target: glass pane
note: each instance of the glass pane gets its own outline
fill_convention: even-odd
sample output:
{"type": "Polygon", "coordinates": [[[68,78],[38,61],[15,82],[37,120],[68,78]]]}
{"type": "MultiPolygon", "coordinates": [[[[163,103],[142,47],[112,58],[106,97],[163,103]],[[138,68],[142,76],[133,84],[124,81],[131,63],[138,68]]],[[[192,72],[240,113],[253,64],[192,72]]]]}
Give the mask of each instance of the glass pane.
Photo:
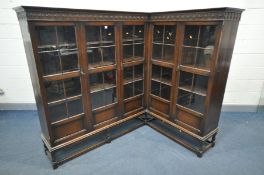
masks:
{"type": "Polygon", "coordinates": [[[213,48],[215,40],[215,38],[216,26],[201,26],[200,31],[199,43],[198,46],[206,48],[208,47],[213,48]]]}
{"type": "Polygon", "coordinates": [[[133,96],[133,83],[129,83],[129,84],[124,85],[124,97],[125,99],[133,96]]]}
{"type": "Polygon", "coordinates": [[[78,62],[78,56],[76,51],[72,52],[66,51],[62,53],[61,52],[61,57],[62,69],[64,72],[77,70],[79,69],[78,62]]]}
{"type": "Polygon", "coordinates": [[[116,88],[109,88],[111,89],[104,90],[105,96],[105,105],[107,105],[113,103],[117,101],[116,92],[116,88]]]}
{"type": "Polygon", "coordinates": [[[153,79],[155,79],[160,80],[161,76],[161,67],[156,65],[152,65],[152,75],[153,79]]]}
{"type": "Polygon", "coordinates": [[[154,26],[153,37],[153,42],[163,43],[163,38],[164,26],[160,25],[156,25],[154,26]]]}
{"type": "Polygon", "coordinates": [[[193,66],[195,61],[196,52],[196,48],[187,47],[183,47],[182,53],[181,64],[184,65],[189,66],[193,66]]]}
{"type": "Polygon", "coordinates": [[[164,52],[163,59],[167,61],[172,61],[174,57],[174,46],[166,45],[162,46],[164,47],[164,52]]]}
{"type": "Polygon", "coordinates": [[[137,57],[144,57],[144,44],[134,44],[134,56],[137,57]]]}
{"type": "Polygon", "coordinates": [[[151,93],[157,96],[161,95],[160,94],[160,83],[159,83],[155,81],[151,81],[151,93]]]}
{"type": "Polygon", "coordinates": [[[96,91],[98,92],[91,93],[90,98],[91,96],[91,103],[92,109],[94,109],[105,105],[104,100],[104,91],[96,91]]]}
{"type": "Polygon", "coordinates": [[[67,102],[68,111],[68,115],[71,116],[83,113],[83,108],[82,99],[80,98],[81,99],[72,100],[67,102]]]}
{"type": "Polygon", "coordinates": [[[52,45],[55,47],[56,47],[57,41],[56,32],[56,28],[53,26],[37,26],[36,29],[38,36],[39,46],[52,45]]]}
{"type": "Polygon", "coordinates": [[[42,67],[43,76],[44,75],[48,75],[52,74],[61,73],[60,63],[59,54],[57,51],[52,52],[40,53],[39,54],[42,67]]]}
{"type": "Polygon", "coordinates": [[[143,77],[143,73],[144,75],[143,70],[143,65],[141,64],[142,65],[138,65],[134,66],[134,77],[135,81],[137,79],[142,79],[143,77]]]}
{"type": "Polygon", "coordinates": [[[184,90],[179,90],[178,93],[177,103],[180,105],[187,107],[191,104],[192,98],[193,93],[192,95],[192,93],[184,90]]]}
{"type": "Polygon", "coordinates": [[[180,73],[180,77],[179,84],[180,88],[185,88],[183,89],[191,90],[192,88],[193,74],[191,73],[181,71],[180,73]]]}
{"type": "Polygon", "coordinates": [[[161,76],[163,82],[171,83],[172,77],[172,69],[170,68],[162,68],[162,76],[161,74],[162,78],[161,76]]]}
{"type": "Polygon", "coordinates": [[[135,89],[134,93],[136,93],[134,95],[142,94],[143,92],[143,81],[136,81],[138,82],[134,82],[134,91],[135,89]]]}
{"type": "Polygon", "coordinates": [[[161,59],[162,57],[162,45],[160,44],[153,44],[152,57],[154,59],[161,59]]]}
{"type": "Polygon", "coordinates": [[[183,106],[198,112],[203,113],[204,113],[204,109],[205,97],[182,90],[179,90],[178,96],[178,100],[177,103],[183,106]]]}
{"type": "MultiPolygon", "coordinates": [[[[131,43],[127,45],[123,45],[123,59],[130,59],[133,57],[133,44],[131,43]]],[[[128,61],[130,60],[126,60],[128,61]]]]}
{"type": "Polygon", "coordinates": [[[167,100],[170,100],[170,86],[166,85],[162,83],[161,84],[161,97],[167,100]]]}
{"type": "Polygon", "coordinates": [[[103,64],[102,66],[106,65],[110,65],[115,63],[115,47],[104,47],[103,49],[102,47],[103,53],[103,61],[102,65],[103,64]]]}
{"type": "Polygon", "coordinates": [[[194,88],[193,86],[194,91],[202,94],[206,95],[207,91],[208,83],[208,78],[210,77],[198,75],[195,75],[194,80],[194,88]]]}
{"type": "Polygon", "coordinates": [[[165,32],[164,43],[167,44],[175,44],[176,32],[176,26],[165,26],[165,32]]]}
{"type": "Polygon", "coordinates": [[[123,31],[122,34],[123,32],[122,36],[123,34],[123,39],[126,40],[132,40],[133,36],[133,26],[124,25],[123,27],[123,31]]]}
{"type": "Polygon", "coordinates": [[[65,90],[66,92],[66,96],[69,97],[79,95],[81,94],[81,90],[80,79],[79,77],[75,77],[75,78],[68,79],[64,81],[65,90]]]}
{"type": "Polygon", "coordinates": [[[101,48],[88,48],[87,52],[88,56],[88,59],[89,67],[97,67],[101,65],[102,57],[101,52],[101,48]]]}
{"type": "Polygon", "coordinates": [[[65,102],[57,104],[52,104],[48,105],[49,115],[50,121],[53,122],[63,119],[67,117],[66,106],[65,102]]]}
{"type": "Polygon", "coordinates": [[[103,74],[101,73],[93,73],[95,74],[90,74],[89,78],[90,84],[90,91],[92,92],[100,90],[104,89],[103,88],[103,74]]]}
{"type": "Polygon", "coordinates": [[[206,69],[210,69],[211,58],[213,51],[214,50],[209,48],[207,49],[197,49],[196,67],[204,68],[206,69]]]}
{"type": "Polygon", "coordinates": [[[125,84],[127,82],[133,81],[133,66],[129,67],[125,67],[124,69],[124,72],[123,77],[124,75],[124,80],[125,84]]]}
{"type": "Polygon", "coordinates": [[[135,26],[135,30],[134,33],[135,31],[134,35],[134,39],[142,39],[143,41],[144,37],[144,25],[140,26],[135,26]]]}
{"type": "Polygon", "coordinates": [[[197,46],[198,44],[197,45],[199,30],[199,26],[190,25],[186,25],[188,26],[185,26],[184,44],[186,46],[197,46]]]}
{"type": "Polygon", "coordinates": [[[100,40],[100,27],[98,26],[86,26],[86,41],[90,43],[91,42],[99,42],[100,40]]]}
{"type": "Polygon", "coordinates": [[[57,29],[58,40],[58,44],[64,46],[62,45],[68,46],[70,44],[76,46],[75,44],[76,42],[75,35],[75,31],[74,26],[58,26],[57,29]]]}
{"type": "Polygon", "coordinates": [[[109,71],[103,72],[104,76],[104,88],[107,89],[116,85],[116,75],[115,70],[111,70],[113,71],[109,71]]]}
{"type": "Polygon", "coordinates": [[[114,43],[115,41],[115,39],[114,26],[106,26],[108,25],[102,27],[102,40],[104,43],[108,43],[109,42],[114,43]]]}
{"type": "Polygon", "coordinates": [[[45,87],[46,91],[47,101],[50,102],[58,100],[63,99],[65,98],[64,93],[63,82],[61,81],[45,81],[45,87]]]}

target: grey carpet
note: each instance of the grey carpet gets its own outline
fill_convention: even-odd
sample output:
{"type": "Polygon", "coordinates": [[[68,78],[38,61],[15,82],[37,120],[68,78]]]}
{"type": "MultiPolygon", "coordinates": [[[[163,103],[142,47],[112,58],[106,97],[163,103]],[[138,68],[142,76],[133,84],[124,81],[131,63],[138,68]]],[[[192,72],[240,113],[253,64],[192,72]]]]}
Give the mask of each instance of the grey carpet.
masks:
{"type": "Polygon", "coordinates": [[[253,175],[264,175],[264,113],[222,113],[220,124],[220,133],[218,134],[215,147],[204,154],[203,158],[199,158],[193,153],[150,128],[146,126],[140,128],[107,144],[70,161],[64,164],[57,169],[53,170],[48,159],[44,154],[42,144],[40,138],[40,128],[36,111],[0,111],[0,175],[4,175],[13,174],[17,175],[44,174],[68,175],[72,174],[107,175],[134,175],[138,174],[161,175],[169,174],[190,175],[253,175]]]}

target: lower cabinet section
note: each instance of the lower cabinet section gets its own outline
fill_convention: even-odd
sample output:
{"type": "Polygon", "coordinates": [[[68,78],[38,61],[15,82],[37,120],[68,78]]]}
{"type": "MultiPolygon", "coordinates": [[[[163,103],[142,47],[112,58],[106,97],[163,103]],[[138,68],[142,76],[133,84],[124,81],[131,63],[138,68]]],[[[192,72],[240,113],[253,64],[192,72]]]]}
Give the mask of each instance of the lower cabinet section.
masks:
{"type": "Polygon", "coordinates": [[[197,134],[199,134],[200,133],[201,123],[202,118],[201,118],[197,116],[192,115],[187,112],[180,110],[179,109],[176,119],[176,123],[181,126],[197,134]]]}
{"type": "MultiPolygon", "coordinates": [[[[188,128],[185,130],[186,126],[198,126],[199,122],[196,118],[193,119],[194,121],[190,123],[186,122],[186,120],[192,120],[192,116],[187,113],[183,111],[179,112],[177,118],[176,122],[172,120],[159,115],[155,112],[141,110],[139,113],[133,114],[127,116],[119,120],[112,121],[112,117],[102,119],[99,123],[111,121],[111,126],[107,125],[101,126],[90,132],[84,132],[80,135],[74,139],[69,140],[53,147],[50,146],[43,136],[43,140],[45,152],[49,157],[52,161],[53,167],[55,168],[64,162],[69,160],[106,143],[110,143],[112,140],[146,124],[147,125],[164,135],[194,152],[200,157],[201,157],[203,153],[215,144],[215,137],[218,131],[217,128],[205,136],[202,137],[199,133],[195,133],[188,128]]],[[[57,137],[61,137],[65,138],[68,135],[72,133],[78,133],[83,127],[81,123],[82,118],[67,124],[63,125],[56,128],[57,137]]],[[[103,113],[106,111],[102,111],[99,115],[106,115],[109,113],[103,113]]]]}
{"type": "Polygon", "coordinates": [[[151,96],[150,103],[150,108],[155,111],[159,113],[163,116],[169,116],[166,114],[169,114],[169,108],[170,110],[169,102],[167,102],[163,100],[159,99],[159,97],[157,97],[151,96]]]}

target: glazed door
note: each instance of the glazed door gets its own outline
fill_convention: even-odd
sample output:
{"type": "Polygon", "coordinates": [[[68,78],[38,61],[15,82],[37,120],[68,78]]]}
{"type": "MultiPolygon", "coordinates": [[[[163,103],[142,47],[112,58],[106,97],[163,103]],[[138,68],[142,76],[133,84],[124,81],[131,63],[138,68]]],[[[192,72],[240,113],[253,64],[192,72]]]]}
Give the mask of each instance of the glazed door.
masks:
{"type": "Polygon", "coordinates": [[[122,26],[121,38],[122,48],[121,46],[122,74],[122,88],[124,103],[124,115],[132,114],[137,112],[143,109],[144,84],[144,54],[145,32],[145,28],[144,23],[138,22],[140,23],[131,23],[131,22],[127,24],[125,22],[122,26]]]}
{"type": "Polygon", "coordinates": [[[88,75],[87,77],[88,81],[89,97],[91,105],[91,111],[95,129],[103,126],[117,120],[118,118],[118,101],[120,88],[117,85],[120,80],[118,76],[117,57],[116,30],[116,26],[112,23],[102,23],[98,22],[100,23],[88,24],[85,26],[86,44],[86,53],[88,65],[88,75]]]}
{"type": "Polygon", "coordinates": [[[152,28],[152,39],[151,48],[152,46],[151,55],[151,65],[150,96],[149,102],[150,104],[150,110],[151,110],[167,118],[169,118],[171,102],[172,82],[173,71],[175,63],[176,55],[176,23],[166,23],[164,24],[154,24],[152,28]]]}
{"type": "Polygon", "coordinates": [[[208,101],[208,91],[210,83],[210,76],[212,71],[211,66],[214,61],[214,54],[216,42],[217,30],[217,24],[200,25],[194,24],[189,24],[184,27],[182,46],[180,46],[181,53],[179,57],[178,66],[178,84],[176,100],[176,120],[178,124],[192,131],[197,133],[201,133],[201,129],[204,117],[205,117],[206,108],[208,101]]]}
{"type": "Polygon", "coordinates": [[[88,127],[85,123],[85,116],[83,102],[83,94],[79,60],[78,45],[76,39],[76,28],[74,24],[67,24],[59,25],[51,23],[38,23],[34,25],[34,30],[36,45],[35,45],[37,53],[35,53],[36,60],[39,72],[43,98],[43,102],[47,113],[47,120],[52,131],[50,134],[52,142],[60,143],[67,140],[80,135],[84,133],[88,127]]]}

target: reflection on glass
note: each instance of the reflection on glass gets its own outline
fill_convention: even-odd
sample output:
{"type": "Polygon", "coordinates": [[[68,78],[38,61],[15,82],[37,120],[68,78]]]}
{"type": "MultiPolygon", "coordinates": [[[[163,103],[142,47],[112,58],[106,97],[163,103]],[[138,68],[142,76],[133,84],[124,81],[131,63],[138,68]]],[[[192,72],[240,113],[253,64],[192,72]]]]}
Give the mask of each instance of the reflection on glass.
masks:
{"type": "Polygon", "coordinates": [[[116,94],[116,88],[109,88],[111,89],[107,89],[103,92],[105,92],[105,105],[107,105],[113,103],[117,101],[116,94]]]}
{"type": "Polygon", "coordinates": [[[143,93],[143,65],[141,64],[139,65],[132,66],[126,67],[124,69],[124,97],[125,99],[131,97],[138,95],[143,93]]]}
{"type": "Polygon", "coordinates": [[[115,39],[114,26],[110,26],[106,25],[104,26],[86,26],[86,33],[87,49],[87,53],[89,68],[97,68],[95,67],[110,65],[115,64],[115,39]]]}
{"type": "Polygon", "coordinates": [[[135,52],[134,50],[134,56],[137,57],[143,57],[144,55],[144,45],[142,44],[134,44],[134,48],[135,52]]]}
{"type": "Polygon", "coordinates": [[[60,61],[59,54],[56,50],[55,52],[43,53],[39,53],[41,65],[42,65],[42,69],[43,75],[47,75],[60,73],[61,72],[60,65],[60,61]]]}
{"type": "Polygon", "coordinates": [[[49,118],[51,122],[53,122],[63,119],[67,117],[66,104],[65,102],[61,102],[63,103],[53,104],[48,105],[49,114],[49,118]]]}
{"type": "Polygon", "coordinates": [[[176,26],[172,25],[155,25],[153,31],[153,35],[152,54],[152,59],[163,60],[161,61],[171,62],[174,58],[174,52],[176,36],[176,26]]]}
{"type": "Polygon", "coordinates": [[[79,99],[73,100],[71,100],[67,102],[68,112],[69,117],[72,116],[83,113],[83,109],[82,100],[80,97],[79,99]]]}
{"type": "Polygon", "coordinates": [[[141,64],[139,65],[134,66],[134,78],[135,80],[141,78],[143,78],[143,65],[141,64]]]}
{"type": "Polygon", "coordinates": [[[196,92],[200,94],[205,96],[207,92],[208,84],[208,78],[210,77],[206,76],[196,75],[194,77],[194,83],[193,88],[195,93],[196,92]]]}
{"type": "Polygon", "coordinates": [[[94,42],[99,42],[100,40],[100,27],[98,26],[86,26],[86,36],[87,42],[91,43],[94,42]]]}
{"type": "Polygon", "coordinates": [[[152,58],[155,59],[161,59],[162,57],[162,51],[163,45],[159,44],[153,44],[152,54],[152,58]]]}
{"type": "Polygon", "coordinates": [[[44,81],[44,83],[46,91],[47,101],[48,103],[49,117],[52,122],[56,121],[78,114],[83,113],[82,108],[81,91],[80,78],[78,77],[73,77],[75,78],[64,79],[66,80],[50,81],[44,81]],[[74,96],[75,96],[73,100],[69,99],[74,96]]]}
{"type": "Polygon", "coordinates": [[[206,96],[207,92],[208,80],[208,76],[206,76],[198,75],[182,71],[180,71],[180,77],[179,84],[179,88],[186,91],[196,93],[194,94],[198,94],[202,96],[206,96]]]}
{"type": "Polygon", "coordinates": [[[112,103],[116,102],[117,98],[116,93],[116,71],[114,70],[110,70],[112,71],[106,71],[97,73],[93,73],[89,75],[90,87],[90,95],[91,99],[92,109],[95,109],[112,103]]]}
{"type": "Polygon", "coordinates": [[[155,65],[153,65],[152,68],[152,78],[153,80],[168,84],[170,84],[172,79],[172,70],[171,68],[167,68],[155,65]]]}
{"type": "Polygon", "coordinates": [[[172,69],[170,68],[162,68],[161,81],[168,82],[166,83],[171,83],[172,77],[172,69]]]}
{"type": "Polygon", "coordinates": [[[204,113],[205,97],[203,96],[197,95],[199,94],[194,94],[190,92],[182,90],[179,90],[178,94],[177,103],[180,105],[190,109],[196,111],[200,113],[204,113]]]}
{"type": "Polygon", "coordinates": [[[124,24],[122,34],[123,40],[132,40],[133,38],[133,26],[129,26],[125,25],[124,24]]]}
{"type": "Polygon", "coordinates": [[[47,100],[49,102],[51,102],[64,99],[68,97],[76,96],[81,94],[81,90],[80,79],[79,77],[74,77],[76,78],[65,79],[67,80],[53,81],[44,81],[45,85],[47,100]]]}
{"type": "Polygon", "coordinates": [[[90,97],[91,99],[91,103],[92,109],[95,109],[101,107],[105,105],[104,100],[104,91],[99,91],[91,93],[90,97]]]}
{"type": "Polygon", "coordinates": [[[91,92],[99,91],[104,89],[108,89],[114,86],[115,86],[116,82],[116,74],[115,70],[111,70],[113,71],[108,71],[96,73],[90,74],[90,79],[89,77],[90,84],[90,88],[91,92]]]}
{"type": "Polygon", "coordinates": [[[163,60],[165,60],[169,61],[173,59],[174,57],[173,53],[174,55],[174,46],[166,45],[164,45],[163,48],[164,49],[163,52],[164,52],[163,55],[163,60]]]}
{"type": "Polygon", "coordinates": [[[113,71],[107,71],[103,72],[104,77],[103,81],[104,79],[104,88],[107,89],[107,88],[115,86],[116,82],[116,77],[115,77],[116,75],[115,70],[111,70],[113,71]]]}
{"type": "Polygon", "coordinates": [[[43,75],[47,75],[65,72],[77,70],[79,69],[76,40],[75,35],[75,30],[74,26],[36,26],[36,28],[38,39],[38,51],[42,67],[42,71],[43,75]]]}
{"type": "Polygon", "coordinates": [[[161,84],[161,95],[160,96],[165,99],[168,100],[170,100],[170,86],[166,85],[162,83],[161,84]]]}
{"type": "Polygon", "coordinates": [[[133,83],[129,83],[129,84],[124,85],[124,99],[126,99],[133,96],[133,91],[134,87],[133,86],[134,84],[133,83]]]}
{"type": "Polygon", "coordinates": [[[165,26],[164,42],[164,43],[169,44],[175,44],[176,32],[176,26],[165,26]]]}
{"type": "Polygon", "coordinates": [[[164,26],[160,25],[156,25],[154,26],[153,35],[153,42],[162,43],[163,41],[164,26]]]}
{"type": "Polygon", "coordinates": [[[135,95],[142,94],[143,92],[143,81],[136,81],[134,84],[134,91],[135,89],[134,94],[135,95]]]}
{"type": "Polygon", "coordinates": [[[123,62],[127,62],[136,60],[143,59],[144,53],[144,26],[142,25],[137,26],[127,25],[123,25],[122,34],[123,43],[122,41],[123,47],[123,62]]]}
{"type": "Polygon", "coordinates": [[[78,56],[76,52],[72,53],[67,53],[62,55],[61,53],[61,60],[62,68],[63,72],[65,72],[77,70],[79,69],[78,64],[79,66],[78,61],[78,56]]]}
{"type": "Polygon", "coordinates": [[[124,70],[123,74],[124,76],[124,81],[127,82],[133,81],[133,68],[135,67],[132,66],[130,67],[125,67],[124,70]]]}
{"type": "Polygon", "coordinates": [[[182,54],[182,60],[181,64],[184,65],[189,66],[196,67],[209,70],[210,69],[211,59],[213,52],[215,39],[216,25],[200,26],[188,25],[185,27],[184,44],[182,54]]]}
{"type": "Polygon", "coordinates": [[[193,78],[193,74],[191,73],[180,71],[180,74],[179,87],[182,88],[189,90],[193,89],[192,88],[193,78]]]}
{"type": "Polygon", "coordinates": [[[64,81],[65,90],[66,94],[67,97],[76,96],[81,94],[81,90],[80,79],[79,77],[75,77],[75,78],[68,79],[64,81]]]}
{"type": "Polygon", "coordinates": [[[62,99],[65,97],[64,94],[64,92],[63,81],[45,81],[44,85],[45,85],[47,100],[49,102],[50,102],[62,99]]]}
{"type": "Polygon", "coordinates": [[[56,27],[54,26],[36,26],[36,30],[38,35],[39,46],[50,45],[54,45],[55,48],[56,46],[57,41],[56,32],[56,27]]]}
{"type": "Polygon", "coordinates": [[[157,96],[160,96],[160,83],[152,80],[151,83],[151,94],[153,94],[157,96]]]}

